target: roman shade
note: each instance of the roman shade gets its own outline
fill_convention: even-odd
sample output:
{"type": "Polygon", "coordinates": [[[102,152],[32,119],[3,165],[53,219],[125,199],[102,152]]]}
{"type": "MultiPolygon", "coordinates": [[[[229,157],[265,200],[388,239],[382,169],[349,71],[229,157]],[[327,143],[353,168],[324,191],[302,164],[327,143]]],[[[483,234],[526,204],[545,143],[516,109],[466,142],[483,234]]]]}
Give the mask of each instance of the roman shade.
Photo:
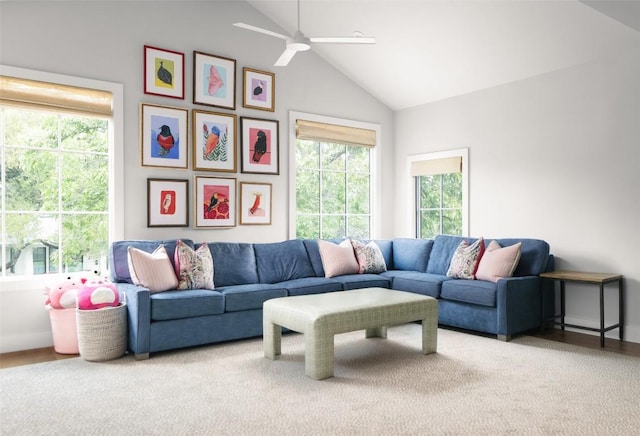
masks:
{"type": "Polygon", "coordinates": [[[373,148],[376,144],[376,130],[352,127],[348,126],[324,123],[298,119],[296,122],[296,137],[297,139],[318,141],[367,147],[373,148]]]}
{"type": "Polygon", "coordinates": [[[113,111],[112,92],[46,82],[38,81],[7,76],[0,76],[0,105],[17,105],[21,107],[29,107],[33,108],[93,115],[111,116],[113,111]]]}
{"type": "Polygon", "coordinates": [[[445,158],[425,160],[411,162],[411,176],[413,177],[437,175],[441,174],[458,173],[462,172],[462,157],[458,156],[445,158]]]}

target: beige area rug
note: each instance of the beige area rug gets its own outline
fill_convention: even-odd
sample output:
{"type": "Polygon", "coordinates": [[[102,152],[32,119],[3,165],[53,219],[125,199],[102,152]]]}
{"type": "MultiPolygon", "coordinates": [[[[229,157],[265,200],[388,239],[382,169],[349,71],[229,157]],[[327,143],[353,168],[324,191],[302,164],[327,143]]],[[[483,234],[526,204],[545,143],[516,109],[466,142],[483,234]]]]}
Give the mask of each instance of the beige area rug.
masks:
{"type": "Polygon", "coordinates": [[[410,324],[389,329],[388,339],[364,339],[364,331],[338,335],[335,339],[335,377],[318,382],[304,376],[304,340],[301,334],[284,335],[281,358],[275,362],[264,358],[261,338],[158,354],[138,363],[131,356],[96,364],[77,358],[0,370],[1,435],[79,435],[102,434],[142,435],[402,435],[637,435],[640,428],[640,359],[524,336],[507,343],[466,333],[439,329],[438,354],[420,354],[420,325],[410,324]]]}

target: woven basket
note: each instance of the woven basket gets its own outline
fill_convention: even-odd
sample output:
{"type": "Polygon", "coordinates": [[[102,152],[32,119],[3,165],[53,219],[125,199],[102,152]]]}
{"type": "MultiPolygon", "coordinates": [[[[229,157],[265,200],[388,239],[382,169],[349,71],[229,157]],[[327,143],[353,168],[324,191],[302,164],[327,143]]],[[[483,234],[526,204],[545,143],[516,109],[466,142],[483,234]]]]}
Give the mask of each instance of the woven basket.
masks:
{"type": "Polygon", "coordinates": [[[125,354],[127,347],[127,305],[122,303],[115,307],[111,307],[94,310],[83,310],[77,309],[76,315],[78,342],[78,346],[81,357],[88,361],[104,361],[119,358],[125,354]]]}

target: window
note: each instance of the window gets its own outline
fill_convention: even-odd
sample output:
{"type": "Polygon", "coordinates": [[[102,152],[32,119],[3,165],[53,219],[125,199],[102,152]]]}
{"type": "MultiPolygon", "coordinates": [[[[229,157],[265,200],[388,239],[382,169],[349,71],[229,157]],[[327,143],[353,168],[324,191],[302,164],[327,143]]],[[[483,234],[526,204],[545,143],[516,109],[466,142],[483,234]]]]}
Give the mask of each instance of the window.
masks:
{"type": "Polygon", "coordinates": [[[374,233],[373,216],[374,147],[376,142],[378,126],[365,125],[360,123],[356,125],[343,120],[330,119],[302,114],[290,122],[296,126],[294,143],[295,149],[293,166],[295,193],[292,233],[295,238],[311,238],[335,239],[349,237],[357,239],[370,239],[374,233]]]}
{"type": "Polygon", "coordinates": [[[36,274],[99,269],[106,273],[108,246],[115,229],[113,205],[115,140],[120,138],[120,134],[115,135],[112,92],[116,92],[119,106],[121,102],[121,86],[103,82],[85,81],[113,89],[109,91],[67,85],[62,82],[34,80],[29,76],[62,78],[66,77],[6,67],[0,77],[2,96],[0,100],[0,190],[2,233],[0,252],[1,276],[30,276],[36,274]],[[14,70],[24,74],[9,75],[14,70]]]}
{"type": "Polygon", "coordinates": [[[467,233],[467,220],[466,207],[467,201],[466,178],[466,150],[458,150],[449,152],[425,154],[411,157],[409,163],[411,177],[413,182],[415,219],[415,233],[417,238],[432,238],[439,234],[462,235],[467,233]]]}

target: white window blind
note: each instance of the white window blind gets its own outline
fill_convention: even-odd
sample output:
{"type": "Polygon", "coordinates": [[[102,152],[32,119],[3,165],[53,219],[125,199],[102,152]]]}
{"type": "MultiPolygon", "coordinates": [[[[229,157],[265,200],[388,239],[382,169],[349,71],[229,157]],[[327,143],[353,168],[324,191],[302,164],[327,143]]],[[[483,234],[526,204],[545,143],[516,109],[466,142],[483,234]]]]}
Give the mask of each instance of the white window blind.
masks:
{"type": "Polygon", "coordinates": [[[462,172],[462,157],[458,156],[454,157],[450,157],[446,158],[417,161],[411,162],[411,177],[427,176],[443,174],[458,173],[462,172]]]}
{"type": "Polygon", "coordinates": [[[296,120],[296,139],[311,140],[332,143],[360,146],[373,148],[376,144],[376,131],[374,130],[311,121],[299,119],[296,120]]]}

